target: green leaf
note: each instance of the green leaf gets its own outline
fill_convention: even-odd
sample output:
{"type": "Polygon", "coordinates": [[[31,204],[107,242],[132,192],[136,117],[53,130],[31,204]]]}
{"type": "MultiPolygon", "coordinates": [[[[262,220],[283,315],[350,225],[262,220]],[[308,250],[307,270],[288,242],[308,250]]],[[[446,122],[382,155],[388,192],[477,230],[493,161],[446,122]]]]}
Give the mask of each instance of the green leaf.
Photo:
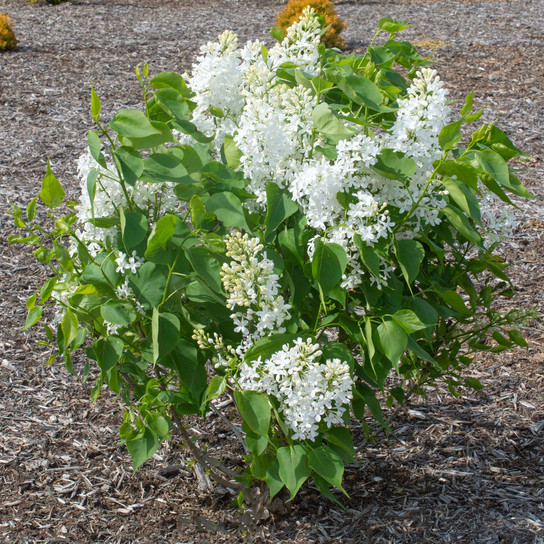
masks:
{"type": "Polygon", "coordinates": [[[256,478],[260,480],[266,480],[266,474],[271,465],[275,460],[275,456],[269,453],[262,455],[255,455],[251,464],[251,474],[256,478]]]}
{"type": "Polygon", "coordinates": [[[441,298],[452,308],[456,311],[464,315],[471,315],[472,312],[465,304],[462,297],[455,291],[451,290],[446,290],[438,293],[441,298]]]}
{"type": "Polygon", "coordinates": [[[314,472],[312,475],[315,484],[321,495],[336,504],[342,508],[346,508],[345,507],[330,490],[330,484],[323,478],[318,475],[314,472]]]}
{"type": "MultiPolygon", "coordinates": [[[[348,85],[358,99],[358,102],[363,104],[369,108],[378,111],[391,111],[390,108],[384,107],[382,104],[382,96],[379,87],[366,77],[355,75],[350,75],[345,80],[345,85],[348,85]]],[[[353,95],[349,97],[353,99],[353,95]]]]}
{"type": "Polygon", "coordinates": [[[149,121],[142,111],[121,109],[114,117],[109,126],[123,138],[123,144],[139,149],[151,148],[174,140],[169,127],[164,123],[156,121],[149,121]]]}
{"type": "Polygon", "coordinates": [[[154,93],[154,97],[159,103],[162,109],[176,119],[181,120],[187,120],[190,116],[190,108],[184,96],[177,90],[170,88],[163,88],[158,90],[154,93]]]}
{"type": "Polygon", "coordinates": [[[388,149],[384,149],[377,158],[377,162],[372,168],[377,172],[387,178],[403,181],[409,180],[415,173],[418,167],[412,158],[404,156],[403,152],[395,151],[388,149]]]}
{"type": "Polygon", "coordinates": [[[404,21],[399,20],[395,20],[391,18],[380,18],[378,22],[378,28],[383,31],[394,33],[399,32],[411,26],[411,24],[404,21]]]}
{"type": "Polygon", "coordinates": [[[338,488],[344,492],[347,495],[342,486],[342,481],[344,469],[344,464],[342,459],[337,453],[327,446],[321,446],[310,451],[308,458],[309,465],[311,469],[333,486],[338,488]]]}
{"type": "Polygon", "coordinates": [[[375,65],[380,66],[386,65],[391,66],[395,56],[388,48],[381,46],[375,47],[369,47],[368,50],[370,54],[371,60],[375,65]]]}
{"type": "Polygon", "coordinates": [[[400,358],[406,348],[408,339],[406,333],[402,327],[394,321],[385,321],[378,326],[376,331],[380,346],[380,349],[397,369],[400,358]]]}
{"type": "Polygon", "coordinates": [[[495,152],[490,150],[482,150],[477,152],[476,153],[476,159],[480,166],[482,167],[483,171],[490,175],[498,184],[508,187],[509,185],[509,170],[507,164],[501,156],[495,152]]]}
{"type": "Polygon", "coordinates": [[[280,29],[276,27],[272,27],[270,30],[270,35],[276,40],[281,43],[285,39],[285,35],[280,29]]]}
{"type": "Polygon", "coordinates": [[[380,266],[381,260],[379,256],[374,249],[366,245],[358,234],[355,234],[353,239],[356,246],[359,250],[361,255],[361,259],[366,268],[370,271],[373,276],[378,277],[380,276],[380,266]]]}
{"type": "Polygon", "coordinates": [[[507,331],[508,336],[512,342],[513,342],[519,346],[522,347],[528,348],[529,346],[527,342],[520,332],[514,329],[512,330],[507,331]]]}
{"type": "Polygon", "coordinates": [[[210,212],[214,213],[223,224],[228,227],[237,227],[243,229],[248,232],[252,232],[247,223],[247,221],[239,198],[231,192],[218,192],[211,196],[206,203],[206,207],[210,212]]]}
{"type": "Polygon", "coordinates": [[[63,188],[51,171],[50,167],[50,163],[48,160],[46,174],[43,180],[39,196],[42,201],[48,208],[53,209],[57,208],[64,202],[65,192],[63,188]]]}
{"type": "Polygon", "coordinates": [[[425,251],[421,243],[415,240],[395,240],[395,252],[403,275],[408,285],[411,285],[417,277],[419,273],[420,266],[425,256],[425,251]]]}
{"type": "Polygon", "coordinates": [[[139,212],[134,212],[126,211],[122,208],[119,208],[120,224],[123,242],[127,250],[130,250],[137,246],[144,241],[149,231],[148,221],[145,215],[139,212]]]}
{"type": "Polygon", "coordinates": [[[187,87],[184,78],[179,74],[172,72],[162,72],[153,77],[150,81],[148,85],[157,89],[170,88],[176,90],[182,94],[191,94],[187,87]]]}
{"type": "Polygon", "coordinates": [[[465,384],[476,390],[480,390],[484,388],[482,384],[479,380],[475,378],[467,377],[468,378],[464,378],[464,380],[465,384]]]}
{"type": "Polygon", "coordinates": [[[491,126],[487,127],[487,137],[484,141],[485,144],[489,146],[501,156],[506,161],[507,161],[514,157],[521,155],[526,155],[523,151],[517,148],[503,131],[492,124],[491,126]]]}
{"type": "Polygon", "coordinates": [[[347,257],[345,251],[340,245],[332,243],[323,243],[319,238],[316,242],[316,247],[312,262],[312,274],[314,278],[319,284],[324,294],[327,295],[341,280],[347,265],[347,257]]]}
{"type": "Polygon", "coordinates": [[[101,103],[99,98],[95,91],[94,92],[94,88],[91,84],[91,115],[93,119],[93,121],[98,122],[100,118],[101,107],[101,103]]]}
{"type": "Polygon", "coordinates": [[[310,474],[311,470],[308,463],[308,457],[303,447],[299,445],[282,447],[277,450],[277,458],[279,466],[278,474],[283,483],[291,493],[289,501],[293,499],[302,485],[306,480],[310,474]]]}
{"type": "Polygon", "coordinates": [[[439,135],[439,143],[440,147],[444,150],[449,150],[454,148],[460,140],[461,136],[460,128],[464,121],[460,120],[449,124],[443,127],[439,135]]]}
{"type": "Polygon", "coordinates": [[[67,309],[61,323],[61,327],[64,339],[64,344],[67,348],[75,338],[78,332],[79,323],[77,318],[75,314],[69,309],[67,309]]]}
{"type": "Polygon", "coordinates": [[[43,309],[42,306],[35,306],[29,310],[25,322],[25,326],[20,331],[24,331],[30,328],[36,324],[41,318],[43,309]]]}
{"type": "Polygon", "coordinates": [[[146,416],[145,421],[146,425],[150,428],[152,432],[162,439],[165,439],[168,435],[170,431],[171,426],[171,422],[165,417],[159,413],[153,413],[146,416]]]}
{"type": "Polygon", "coordinates": [[[354,412],[359,420],[364,421],[364,406],[367,405],[376,421],[386,429],[390,428],[389,426],[383,417],[382,407],[376,397],[376,392],[372,389],[362,382],[357,382],[353,401],[352,403],[354,412]],[[357,400],[361,401],[363,407],[358,406],[357,400]],[[358,408],[356,414],[356,406],[358,408]]]}
{"type": "Polygon", "coordinates": [[[25,305],[27,310],[31,310],[36,304],[37,298],[37,293],[34,293],[34,294],[27,298],[25,305]]]}
{"type": "Polygon", "coordinates": [[[227,383],[227,376],[214,376],[209,382],[206,397],[206,403],[221,395],[225,391],[227,383]]]}
{"type": "Polygon", "coordinates": [[[329,140],[334,143],[337,143],[342,140],[349,138],[354,135],[356,131],[353,129],[344,125],[334,114],[327,103],[323,102],[315,108],[312,114],[312,119],[316,130],[326,135],[329,140]]]}
{"type": "Polygon", "coordinates": [[[191,199],[189,205],[191,213],[191,219],[192,223],[195,228],[199,228],[204,220],[207,214],[204,203],[202,199],[199,195],[194,195],[191,199]]]}
{"type": "Polygon", "coordinates": [[[163,295],[166,284],[166,279],[168,272],[167,267],[150,262],[146,262],[138,269],[136,275],[129,275],[129,282],[137,299],[149,308],[158,306],[162,300],[163,295]]]}
{"type": "Polygon", "coordinates": [[[298,211],[298,205],[288,197],[286,193],[276,184],[271,182],[266,186],[267,202],[267,212],[265,220],[266,228],[264,236],[268,238],[271,234],[273,235],[280,224],[286,219],[298,211]]]}
{"type": "Polygon", "coordinates": [[[146,461],[151,458],[158,448],[159,444],[159,441],[156,435],[150,430],[146,428],[141,434],[138,434],[136,438],[128,440],[126,442],[127,449],[133,461],[133,468],[134,472],[146,461]]]}
{"type": "Polygon", "coordinates": [[[174,215],[166,215],[158,220],[153,229],[148,239],[147,248],[144,255],[146,259],[150,258],[159,251],[166,249],[166,245],[172,238],[174,234],[177,221],[177,217],[174,215]]]}
{"type": "Polygon", "coordinates": [[[145,160],[144,165],[143,175],[146,181],[157,182],[177,182],[189,174],[183,163],[181,158],[169,153],[156,153],[151,155],[145,160]]]}
{"type": "Polygon", "coordinates": [[[28,221],[32,222],[35,218],[36,214],[36,205],[38,197],[38,195],[31,200],[27,206],[26,211],[26,213],[28,221]]]}
{"type": "Polygon", "coordinates": [[[200,276],[211,289],[217,293],[223,293],[220,271],[221,271],[221,265],[207,248],[198,246],[193,246],[186,251],[186,255],[196,273],[200,276]]]}
{"type": "Polygon", "coordinates": [[[212,291],[203,280],[199,279],[191,282],[185,287],[185,292],[189,300],[197,302],[208,303],[217,303],[224,305],[225,301],[212,291]]]}
{"type": "Polygon", "coordinates": [[[355,451],[351,434],[349,430],[345,427],[333,427],[329,429],[328,428],[326,436],[327,444],[331,447],[341,456],[345,463],[353,463],[355,455],[355,451]]]}
{"type": "Polygon", "coordinates": [[[161,360],[173,350],[177,345],[180,334],[180,321],[174,314],[166,313],[161,313],[155,308],[153,309],[152,324],[153,361],[157,362],[161,360]]]}
{"type": "Polygon", "coordinates": [[[94,343],[92,347],[96,358],[97,363],[104,375],[108,373],[117,363],[123,354],[123,349],[124,345],[122,339],[112,336],[111,336],[101,338],[94,343]]]}
{"type": "Polygon", "coordinates": [[[274,460],[268,468],[266,472],[265,480],[268,486],[270,495],[270,500],[284,487],[284,483],[282,481],[279,474],[279,464],[277,460],[274,460]]]}
{"type": "Polygon", "coordinates": [[[403,309],[396,312],[392,315],[392,319],[399,325],[400,325],[407,334],[410,334],[419,330],[424,329],[428,327],[428,325],[424,324],[412,310],[407,309],[403,309]]]}
{"type": "Polygon", "coordinates": [[[476,221],[480,222],[481,218],[479,203],[472,190],[463,183],[449,178],[445,178],[441,181],[448,191],[450,196],[461,209],[464,212],[476,221]]]}
{"type": "Polygon", "coordinates": [[[453,178],[454,177],[460,182],[468,186],[475,191],[477,190],[478,182],[477,169],[466,163],[458,160],[449,160],[441,163],[437,172],[442,175],[448,176],[453,178]]]}
{"type": "Polygon", "coordinates": [[[253,433],[259,436],[267,436],[270,423],[271,413],[270,405],[266,397],[261,393],[254,391],[245,390],[241,391],[234,391],[234,397],[238,409],[244,421],[253,433]]]}
{"type": "Polygon", "coordinates": [[[200,351],[197,346],[182,338],[178,340],[176,347],[166,359],[161,362],[178,371],[181,381],[185,386],[190,394],[197,408],[201,406],[204,394],[207,387],[207,374],[205,366],[199,362],[200,351]]]}
{"type": "Polygon", "coordinates": [[[224,139],[223,150],[225,161],[228,167],[234,170],[239,169],[241,162],[241,158],[243,154],[237,146],[234,139],[231,135],[227,134],[224,139]]]}
{"type": "Polygon", "coordinates": [[[122,326],[127,325],[135,321],[137,317],[137,314],[132,304],[128,302],[114,302],[103,305],[100,309],[103,319],[109,323],[122,326]]]}
{"type": "Polygon", "coordinates": [[[140,153],[135,148],[126,146],[120,146],[112,152],[114,159],[117,162],[124,179],[129,185],[134,186],[144,171],[144,162],[140,153]]]}
{"type": "Polygon", "coordinates": [[[245,440],[247,447],[255,456],[259,456],[263,454],[266,450],[269,442],[267,435],[260,435],[253,432],[248,426],[246,422],[243,422],[242,426],[242,430],[245,434],[245,440]]]}
{"type": "Polygon", "coordinates": [[[96,132],[89,130],[87,134],[87,138],[89,150],[92,156],[98,164],[99,163],[102,167],[106,168],[106,162],[104,157],[101,151],[101,143],[99,135],[96,132]]]}
{"type": "Polygon", "coordinates": [[[481,243],[481,237],[473,228],[468,219],[462,212],[462,211],[450,206],[441,209],[441,211],[447,218],[453,227],[463,236],[472,243],[477,244],[481,243]]]}
{"type": "Polygon", "coordinates": [[[288,344],[297,338],[301,336],[301,334],[275,334],[258,340],[254,345],[249,348],[245,354],[244,359],[247,362],[253,361],[261,357],[264,361],[271,355],[281,349],[283,345],[288,344]]]}
{"type": "Polygon", "coordinates": [[[461,110],[459,114],[463,117],[465,117],[472,112],[473,106],[473,102],[474,90],[472,90],[465,100],[465,104],[461,110]]]}

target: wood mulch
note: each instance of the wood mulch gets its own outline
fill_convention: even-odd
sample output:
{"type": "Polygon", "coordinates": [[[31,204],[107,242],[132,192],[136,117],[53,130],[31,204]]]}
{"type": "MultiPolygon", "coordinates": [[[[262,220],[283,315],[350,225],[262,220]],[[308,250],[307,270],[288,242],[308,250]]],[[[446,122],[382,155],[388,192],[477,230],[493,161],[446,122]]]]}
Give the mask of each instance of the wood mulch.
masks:
{"type": "MultiPolygon", "coordinates": [[[[57,176],[76,196],[75,161],[84,150],[86,129],[91,128],[89,109],[91,82],[101,97],[106,118],[122,107],[136,107],[140,100],[134,69],[137,63],[149,61],[151,72],[189,70],[200,45],[228,27],[238,33],[241,41],[265,37],[282,2],[274,0],[78,0],[55,7],[16,0],[0,0],[0,12],[9,12],[20,44],[18,50],[0,55],[0,543],[127,543],[157,544],[236,543],[244,541],[236,512],[224,490],[201,491],[187,453],[173,444],[164,447],[133,476],[128,453],[117,437],[123,409],[118,400],[106,392],[94,404],[89,400],[90,386],[67,374],[60,364],[44,367],[48,353],[36,343],[40,332],[17,333],[25,318],[24,301],[47,275],[22,248],[7,245],[6,237],[14,231],[7,211],[11,201],[23,206],[38,192],[48,157],[57,176]]],[[[314,488],[305,488],[294,502],[272,510],[246,540],[265,543],[487,543],[544,544],[544,325],[540,318],[525,330],[531,347],[484,357],[468,371],[484,383],[486,389],[454,399],[442,385],[429,391],[428,399],[417,398],[393,420],[394,435],[369,441],[358,430],[358,463],[347,469],[345,510],[320,499],[314,488]]],[[[476,106],[486,108],[485,119],[496,121],[531,157],[518,164],[528,188],[541,198],[544,194],[543,138],[544,116],[544,6],[541,0],[491,1],[351,1],[338,1],[338,13],[350,24],[344,35],[350,48],[358,51],[368,45],[380,17],[389,16],[415,23],[404,35],[424,48],[436,48],[437,68],[455,97],[461,98],[474,88],[476,106]]],[[[544,212],[541,200],[520,203],[519,226],[504,248],[518,292],[512,306],[544,308],[544,212]]],[[[211,449],[229,459],[230,432],[212,417],[207,427],[198,430],[211,449]]]]}

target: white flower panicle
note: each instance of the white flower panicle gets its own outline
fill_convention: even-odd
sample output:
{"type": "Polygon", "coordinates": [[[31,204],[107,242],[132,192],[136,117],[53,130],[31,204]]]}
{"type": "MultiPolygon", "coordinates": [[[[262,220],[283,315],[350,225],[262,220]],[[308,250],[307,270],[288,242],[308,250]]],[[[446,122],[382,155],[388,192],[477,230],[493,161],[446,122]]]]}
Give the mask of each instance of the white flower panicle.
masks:
{"type": "Polygon", "coordinates": [[[239,121],[239,125],[234,140],[241,153],[241,166],[245,176],[249,179],[248,189],[257,197],[251,206],[262,211],[266,203],[266,185],[271,182],[275,182],[281,187],[285,187],[287,181],[295,176],[300,169],[300,165],[307,161],[311,152],[311,143],[313,123],[311,118],[315,100],[310,90],[299,87],[290,88],[285,85],[277,85],[264,94],[248,96],[246,105],[239,121]]]}
{"type": "Polygon", "coordinates": [[[287,62],[295,64],[312,75],[317,75],[319,68],[319,57],[318,48],[320,44],[321,34],[321,24],[314,9],[309,6],[304,9],[300,19],[292,24],[287,30],[285,38],[282,42],[271,49],[268,56],[270,63],[276,68],[287,62]]]}
{"type": "Polygon", "coordinates": [[[257,238],[249,238],[247,234],[242,235],[239,231],[226,236],[226,255],[232,259],[230,263],[223,264],[221,272],[221,278],[227,297],[227,308],[234,310],[231,316],[236,327],[235,331],[243,334],[243,341],[237,349],[237,353],[242,354],[259,339],[272,334],[285,332],[284,322],[290,319],[290,305],[285,302],[280,292],[279,276],[274,271],[274,263],[264,254],[259,258],[259,253],[263,252],[263,246],[257,238]]]}
{"type": "MultiPolygon", "coordinates": [[[[224,140],[225,134],[233,134],[241,125],[253,122],[252,115],[245,115],[245,121],[241,118],[243,110],[247,109],[248,103],[253,103],[253,110],[260,108],[262,103],[256,98],[261,98],[266,106],[266,95],[278,84],[274,73],[283,63],[290,62],[312,74],[317,74],[319,57],[318,48],[320,41],[320,24],[314,10],[307,9],[299,21],[290,27],[284,40],[273,47],[265,57],[262,53],[265,45],[261,42],[248,42],[243,49],[237,49],[238,41],[237,36],[228,30],[220,35],[217,42],[211,42],[201,48],[201,54],[192,68],[192,73],[185,76],[189,87],[196,93],[193,100],[197,105],[193,113],[192,121],[198,129],[210,137],[215,135],[213,147],[217,153],[224,140]],[[210,109],[211,105],[221,109],[225,114],[221,117],[214,116],[210,109]]],[[[282,136],[281,123],[276,127],[273,116],[269,112],[255,128],[257,132],[263,132],[263,123],[269,127],[273,126],[278,135],[282,136]]],[[[191,137],[179,134],[180,141],[190,143],[191,137]]],[[[279,96],[283,93],[276,90],[275,95],[279,96]]]]}
{"type": "Polygon", "coordinates": [[[265,361],[260,358],[250,363],[243,363],[240,368],[239,383],[243,389],[259,391],[275,397],[280,402],[280,409],[286,424],[293,432],[293,440],[313,440],[317,437],[321,423],[328,427],[343,424],[343,416],[346,410],[345,405],[349,403],[352,397],[353,382],[348,364],[338,359],[327,359],[324,364],[318,361],[322,354],[319,345],[297,338],[292,348],[287,344],[265,361]]]}
{"type": "MultiPolygon", "coordinates": [[[[390,213],[394,209],[402,214],[407,212],[422,193],[433,170],[433,163],[441,154],[437,136],[448,121],[447,91],[433,70],[421,70],[409,88],[407,98],[399,101],[397,119],[390,132],[371,137],[359,133],[337,144],[337,159],[331,160],[321,157],[303,163],[289,185],[289,190],[304,212],[310,226],[323,233],[319,237],[342,246],[348,258],[348,266],[341,286],[351,290],[361,284],[365,273],[361,266],[361,257],[352,237],[357,234],[365,245],[373,246],[382,238],[389,236],[395,226],[390,213]],[[385,149],[401,151],[416,162],[417,170],[407,184],[381,176],[371,168],[377,161],[378,155],[385,149]]],[[[423,199],[398,235],[405,237],[414,237],[426,227],[438,224],[439,209],[446,205],[440,184],[432,183],[423,199]]],[[[369,278],[380,287],[385,284],[392,269],[382,262],[381,276],[369,278]]],[[[315,238],[310,242],[309,255],[313,255],[315,238]]]]}

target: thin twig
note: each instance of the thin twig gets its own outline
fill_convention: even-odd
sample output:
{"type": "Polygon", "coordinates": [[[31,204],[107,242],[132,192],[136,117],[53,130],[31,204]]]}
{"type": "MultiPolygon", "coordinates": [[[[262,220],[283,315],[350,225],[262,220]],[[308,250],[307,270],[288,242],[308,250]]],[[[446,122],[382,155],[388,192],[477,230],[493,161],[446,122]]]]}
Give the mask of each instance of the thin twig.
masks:
{"type": "Polygon", "coordinates": [[[243,448],[246,455],[250,453],[248,449],[243,436],[239,428],[237,427],[211,402],[209,405],[214,413],[222,419],[231,429],[235,435],[242,445],[243,448]]]}

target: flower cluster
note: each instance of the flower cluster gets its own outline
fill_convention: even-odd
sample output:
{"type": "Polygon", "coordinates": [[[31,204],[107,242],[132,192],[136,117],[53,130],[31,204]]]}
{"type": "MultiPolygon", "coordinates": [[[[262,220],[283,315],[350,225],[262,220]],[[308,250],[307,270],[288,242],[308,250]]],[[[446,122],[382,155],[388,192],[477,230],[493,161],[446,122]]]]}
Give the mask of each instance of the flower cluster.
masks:
{"type": "MultiPolygon", "coordinates": [[[[275,137],[279,137],[281,142],[276,145],[276,149],[266,150],[266,142],[259,142],[265,158],[269,150],[274,157],[275,151],[293,145],[292,136],[294,130],[306,129],[307,121],[289,120],[290,115],[296,114],[299,108],[300,90],[293,97],[283,96],[289,89],[284,86],[274,89],[278,83],[275,71],[286,62],[293,63],[311,74],[317,73],[319,56],[318,51],[321,30],[319,21],[312,10],[307,9],[300,21],[290,27],[284,40],[269,51],[265,58],[262,53],[265,46],[261,41],[249,42],[241,49],[237,49],[238,37],[228,30],[219,36],[218,42],[210,42],[201,48],[201,54],[193,66],[192,75],[185,75],[189,88],[195,92],[193,100],[197,105],[193,112],[193,122],[202,133],[215,137],[213,146],[217,152],[223,143],[225,134],[244,133],[244,127],[253,127],[255,131],[254,139],[259,141],[259,135],[273,145],[275,137]],[[266,138],[269,128],[275,131],[266,138]],[[290,105],[293,111],[283,111],[290,105]]],[[[252,154],[253,149],[248,147],[245,157],[252,157],[251,164],[257,164],[258,158],[252,154]]],[[[181,141],[190,143],[190,137],[179,135],[181,141]]],[[[256,185],[256,189],[264,192],[264,188],[256,185]]],[[[252,179],[251,175],[244,169],[245,174],[252,179]]],[[[302,113],[308,109],[302,106],[302,113]]],[[[308,101],[305,95],[302,102],[308,101]]],[[[238,138],[243,142],[243,135],[238,138]]],[[[255,196],[260,197],[260,191],[255,196]]]]}
{"type": "Polygon", "coordinates": [[[260,358],[250,363],[243,363],[240,368],[239,383],[242,388],[262,392],[274,397],[280,402],[280,410],[288,427],[293,431],[293,440],[313,440],[317,437],[320,424],[324,423],[327,427],[343,424],[343,416],[346,410],[345,406],[352,398],[353,381],[351,377],[349,365],[339,359],[327,359],[323,364],[318,360],[322,354],[319,345],[297,338],[292,348],[287,344],[265,361],[260,358]]]}
{"type": "Polygon", "coordinates": [[[274,272],[274,264],[265,254],[260,259],[257,255],[263,251],[263,246],[257,238],[249,238],[247,234],[242,235],[239,231],[226,236],[227,256],[232,259],[230,263],[223,264],[221,272],[221,278],[227,297],[227,308],[234,310],[231,316],[235,325],[235,331],[243,334],[243,340],[236,352],[241,355],[259,339],[274,333],[284,333],[286,329],[282,324],[290,318],[290,305],[285,302],[280,292],[279,276],[274,272]]]}
{"type": "MultiPolygon", "coordinates": [[[[342,288],[355,288],[362,283],[364,275],[360,254],[352,239],[356,233],[370,247],[396,230],[396,237],[414,238],[423,230],[438,223],[440,210],[446,204],[442,187],[436,182],[427,183],[433,172],[433,162],[442,156],[437,136],[449,120],[448,92],[434,71],[427,69],[420,70],[403,98],[399,99],[394,123],[389,130],[372,133],[359,125],[349,124],[354,136],[340,141],[336,147],[336,158],[329,159],[318,152],[324,140],[315,129],[312,114],[316,105],[315,92],[301,85],[287,86],[276,73],[285,62],[312,75],[320,73],[318,46],[321,26],[314,10],[307,8],[301,19],[290,27],[284,40],[262,56],[258,42],[250,42],[241,50],[237,49],[237,38],[230,32],[220,35],[219,42],[207,44],[187,81],[195,92],[194,121],[201,130],[216,135],[216,146],[220,146],[226,132],[234,133],[234,141],[241,153],[240,168],[249,181],[248,189],[257,197],[245,204],[253,211],[262,211],[266,204],[266,185],[272,182],[287,190],[300,206],[310,226],[316,229],[318,235],[309,243],[308,252],[312,256],[316,237],[342,245],[348,257],[348,266],[342,282],[342,288]],[[384,149],[402,153],[416,162],[417,171],[405,182],[384,177],[372,169],[384,149]],[[397,230],[393,218],[409,212],[411,216],[397,230]],[[226,115],[221,118],[210,114],[210,106],[220,107],[226,115]]],[[[390,267],[383,263],[382,275],[370,278],[380,286],[387,283],[390,267]]]]}
{"type": "MultiPolygon", "coordinates": [[[[441,157],[438,135],[448,121],[447,91],[433,70],[422,69],[410,87],[407,98],[400,100],[395,122],[390,131],[372,138],[360,133],[340,142],[337,147],[338,157],[333,161],[321,157],[305,163],[290,185],[292,196],[302,207],[310,225],[322,232],[326,240],[342,245],[348,257],[348,272],[344,275],[342,287],[349,289],[359,286],[364,275],[361,265],[360,253],[352,240],[356,233],[364,243],[371,246],[389,235],[395,226],[390,214],[394,210],[397,215],[408,212],[426,188],[425,195],[399,234],[404,237],[416,237],[426,226],[438,224],[439,209],[446,205],[440,184],[434,182],[425,188],[433,172],[433,162],[441,157]],[[372,169],[380,152],[386,149],[402,152],[416,162],[417,170],[407,183],[383,177],[372,169]],[[348,197],[343,202],[339,201],[338,194],[348,197]]],[[[379,286],[387,281],[389,269],[384,266],[380,278],[370,277],[379,286]]]]}

